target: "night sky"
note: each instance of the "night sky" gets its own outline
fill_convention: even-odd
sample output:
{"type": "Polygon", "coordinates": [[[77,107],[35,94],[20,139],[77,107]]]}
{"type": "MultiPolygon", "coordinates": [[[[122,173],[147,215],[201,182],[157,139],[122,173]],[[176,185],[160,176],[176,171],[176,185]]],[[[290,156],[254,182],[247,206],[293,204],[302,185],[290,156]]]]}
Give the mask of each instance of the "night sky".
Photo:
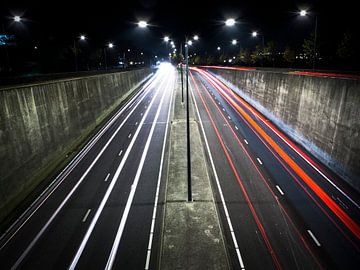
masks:
{"type": "Polygon", "coordinates": [[[100,45],[110,41],[121,46],[133,46],[150,53],[165,53],[165,45],[161,39],[164,35],[168,35],[174,39],[178,45],[185,35],[199,34],[201,40],[197,46],[199,50],[212,51],[217,45],[228,46],[232,38],[238,39],[242,47],[253,48],[259,40],[255,40],[250,35],[252,30],[256,30],[265,36],[265,41],[276,40],[280,46],[289,46],[300,47],[304,38],[309,36],[314,27],[314,15],[307,18],[299,18],[296,13],[301,7],[311,11],[311,15],[318,14],[319,30],[319,39],[324,47],[330,47],[337,43],[345,31],[351,31],[358,35],[358,10],[355,6],[355,1],[246,1],[204,1],[200,0],[182,1],[149,0],[113,1],[17,1],[0,1],[0,14],[2,22],[6,24],[9,29],[30,42],[38,43],[45,39],[70,40],[82,33],[86,34],[90,42],[100,45]],[[235,17],[239,23],[235,29],[225,28],[223,22],[226,17],[235,17]],[[9,19],[15,14],[23,16],[25,20],[21,26],[10,25],[9,19]],[[150,24],[149,29],[138,29],[135,23],[141,19],[147,20],[150,24]]]}

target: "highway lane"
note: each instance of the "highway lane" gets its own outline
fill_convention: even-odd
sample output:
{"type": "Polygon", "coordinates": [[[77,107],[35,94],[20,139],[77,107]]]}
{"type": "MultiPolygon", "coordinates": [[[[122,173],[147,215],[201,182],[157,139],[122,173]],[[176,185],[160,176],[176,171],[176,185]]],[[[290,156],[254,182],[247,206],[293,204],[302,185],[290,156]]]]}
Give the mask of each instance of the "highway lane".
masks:
{"type": "Polygon", "coordinates": [[[359,217],[357,208],[358,198],[336,185],[336,181],[329,182],[331,174],[313,160],[309,161],[299,155],[307,155],[303,150],[287,141],[287,137],[280,138],[278,130],[259,115],[255,114],[252,108],[242,103],[235,94],[210,74],[194,68],[192,88],[204,128],[205,136],[209,139],[210,150],[214,157],[214,169],[219,178],[221,191],[217,190],[220,205],[222,191],[224,195],[224,202],[228,210],[232,226],[227,225],[229,219],[224,209],[220,211],[224,224],[225,232],[229,243],[233,243],[231,255],[234,267],[239,268],[242,261],[246,269],[308,269],[327,268],[354,269],[359,265],[359,241],[357,237],[357,222],[359,217]],[[281,149],[297,163],[314,183],[307,183],[297,169],[292,166],[264,138],[262,134],[251,124],[252,119],[276,144],[281,145],[281,149]],[[237,256],[234,247],[237,241],[242,260],[237,256]],[[330,198],[340,198],[329,203],[322,192],[330,198]],[[347,215],[339,218],[339,209],[347,215]],[[346,207],[338,204],[339,200],[346,203],[346,207]],[[236,241],[231,233],[231,226],[233,229],[236,241]],[[315,183],[320,190],[313,187],[315,183]],[[329,178],[324,180],[324,175],[329,178]],[[242,109],[243,113],[238,112],[242,109]]]}
{"type": "MultiPolygon", "coordinates": [[[[103,269],[109,261],[117,263],[107,269],[123,267],[136,269],[145,268],[147,261],[156,266],[157,250],[156,246],[150,254],[149,240],[151,232],[158,233],[153,236],[158,240],[159,226],[160,222],[153,222],[154,205],[159,195],[158,191],[161,183],[160,168],[163,161],[163,150],[166,140],[171,100],[175,77],[174,68],[164,64],[158,71],[112,119],[105,129],[95,136],[96,140],[89,144],[91,147],[78,156],[78,160],[66,169],[52,192],[45,192],[43,197],[29,215],[10,230],[6,237],[2,238],[0,254],[2,269],[64,269],[70,267],[82,269],[103,269]]],[[[156,211],[155,217],[161,216],[161,211],[156,211]]]]}

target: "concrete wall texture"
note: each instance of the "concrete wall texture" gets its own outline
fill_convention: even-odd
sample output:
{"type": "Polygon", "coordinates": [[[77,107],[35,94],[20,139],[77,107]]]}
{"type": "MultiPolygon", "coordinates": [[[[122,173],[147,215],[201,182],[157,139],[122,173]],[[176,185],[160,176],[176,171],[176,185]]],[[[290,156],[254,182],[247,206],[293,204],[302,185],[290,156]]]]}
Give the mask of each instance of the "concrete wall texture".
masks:
{"type": "Polygon", "coordinates": [[[66,156],[71,151],[87,138],[97,125],[107,117],[135,88],[141,82],[152,72],[149,68],[137,70],[64,80],[59,80],[15,88],[0,89],[0,220],[5,216],[41,182],[47,174],[57,166],[66,156]]]}
{"type": "Polygon", "coordinates": [[[211,69],[209,70],[228,84],[242,97],[270,119],[294,140],[299,143],[312,154],[343,178],[356,189],[360,192],[360,80],[326,77],[320,77],[261,71],[228,70],[224,69],[211,69]]]}

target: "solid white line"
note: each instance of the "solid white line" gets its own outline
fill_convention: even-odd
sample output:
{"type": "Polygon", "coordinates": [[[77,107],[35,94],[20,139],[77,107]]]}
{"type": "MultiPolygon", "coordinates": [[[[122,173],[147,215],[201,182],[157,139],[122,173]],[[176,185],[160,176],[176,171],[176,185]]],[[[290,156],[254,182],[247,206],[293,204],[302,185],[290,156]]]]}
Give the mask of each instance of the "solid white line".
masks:
{"type": "Polygon", "coordinates": [[[244,141],[246,144],[249,144],[247,140],[245,138],[244,141]]]}
{"type": "Polygon", "coordinates": [[[281,188],[277,185],[276,186],[276,187],[282,196],[283,194],[284,196],[284,193],[281,188]]]}
{"type": "Polygon", "coordinates": [[[235,129],[238,130],[238,128],[235,124],[235,129]]]}
{"type": "Polygon", "coordinates": [[[172,104],[173,94],[171,94],[170,102],[165,130],[163,143],[161,156],[160,165],[157,184],[155,198],[154,206],[153,210],[152,221],[149,238],[147,255],[145,265],[145,270],[149,269],[150,260],[151,256],[152,243],[154,234],[154,229],[155,225],[158,202],[160,188],[162,171],[165,152],[166,142],[168,130],[169,122],[170,122],[171,108],[172,104]]]}
{"type": "Polygon", "coordinates": [[[233,242],[236,252],[239,263],[241,269],[245,269],[245,267],[243,261],[238,244],[235,234],[233,232],[233,228],[231,220],[226,204],[223,193],[221,188],[220,183],[211,152],[206,134],[204,128],[197,104],[193,91],[191,84],[189,84],[190,86],[192,97],[194,101],[195,106],[199,120],[201,129],[204,137],[206,147],[209,157],[211,165],[219,192],[222,204],[225,214],[228,225],[231,232],[233,242]]]}
{"type": "Polygon", "coordinates": [[[108,178],[110,177],[110,173],[108,173],[104,181],[107,182],[108,178]]]}
{"type": "Polygon", "coordinates": [[[311,230],[307,230],[307,231],[317,246],[319,247],[322,245],[320,243],[314,235],[311,230]]]}
{"type": "MultiPolygon", "coordinates": [[[[146,95],[148,93],[144,91],[155,81],[156,75],[147,82],[143,86],[134,97],[126,102],[121,110],[115,113],[108,121],[98,132],[80,151],[69,163],[56,177],[50,184],[31,204],[21,215],[3,234],[0,238],[0,241],[6,236],[8,232],[14,228],[19,221],[19,220],[23,218],[40,199],[44,199],[42,201],[22,223],[12,234],[7,241],[0,247],[0,251],[7,244],[28,221],[46,201],[60,185],[64,180],[80,162],[87,153],[88,153],[101,137],[121,114],[122,114],[135,99],[142,94],[146,95]],[[41,197],[51,188],[53,188],[49,194],[44,198],[41,197]],[[56,185],[53,187],[54,183],[56,185]]],[[[149,74],[141,83],[149,78],[153,74],[149,74]]]]}
{"type": "MultiPolygon", "coordinates": [[[[12,267],[12,269],[18,268],[20,264],[24,259],[46,230],[67,202],[72,196],[83,181],[89,172],[110,144],[114,138],[141,102],[145,98],[145,94],[140,100],[134,107],[113,134],[105,145],[101,150],[93,161],[88,168],[84,173],[76,184],[68,194],[50,218],[35,237],[28,246],[16,262],[12,267]]],[[[152,81],[155,82],[156,80],[152,81]]]]}
{"type": "Polygon", "coordinates": [[[261,160],[258,158],[257,157],[257,161],[262,165],[263,164],[261,160]]]}
{"type": "Polygon", "coordinates": [[[123,168],[125,163],[141,129],[146,117],[149,112],[152,105],[156,97],[159,92],[160,86],[150,104],[150,105],[140,123],[136,131],[134,136],[129,145],[120,164],[113,177],[109,186],[96,212],[86,233],[68,269],[75,269],[76,266],[92,232],[103,209],[104,208],[108,198],[114,187],[123,168]]]}
{"type": "Polygon", "coordinates": [[[91,211],[91,209],[88,209],[83,219],[82,220],[83,224],[85,222],[89,215],[91,211]]]}
{"type": "Polygon", "coordinates": [[[105,269],[108,270],[112,269],[116,256],[116,255],[120,242],[125,226],[127,219],[132,203],[140,178],[145,161],[150,145],[156,125],[159,117],[163,102],[165,98],[169,83],[168,83],[164,91],[154,119],[144,148],[138,168],[135,176],[129,196],[120,222],[112,247],[105,269]]]}
{"type": "Polygon", "coordinates": [[[117,155],[120,156],[121,156],[121,155],[123,151],[124,150],[120,150],[119,154],[117,155]]]}

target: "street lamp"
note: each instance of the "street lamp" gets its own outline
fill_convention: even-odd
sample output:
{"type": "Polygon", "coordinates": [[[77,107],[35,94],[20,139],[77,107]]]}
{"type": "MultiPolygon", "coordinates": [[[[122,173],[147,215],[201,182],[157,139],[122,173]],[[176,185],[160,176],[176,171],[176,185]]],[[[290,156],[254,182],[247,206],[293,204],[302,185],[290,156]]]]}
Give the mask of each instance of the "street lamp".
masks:
{"type": "MultiPolygon", "coordinates": [[[[314,40],[313,57],[313,70],[315,69],[317,54],[317,40],[318,22],[318,17],[316,13],[315,15],[315,23],[314,36],[314,40]]],[[[308,12],[305,10],[301,10],[300,9],[299,14],[301,17],[305,17],[308,16],[308,12]]]]}
{"type": "Polygon", "coordinates": [[[226,26],[227,26],[231,27],[235,25],[236,22],[235,19],[231,18],[227,19],[225,22],[226,26]]]}
{"type": "Polygon", "coordinates": [[[167,36],[165,36],[164,39],[165,42],[169,42],[170,38],[167,36]]]}
{"type": "Polygon", "coordinates": [[[146,28],[148,25],[149,24],[145,21],[142,20],[138,22],[138,26],[141,28],[146,28]]]}
{"type": "Polygon", "coordinates": [[[221,49],[220,45],[219,47],[218,45],[217,50],[220,51],[221,49]]]}
{"type": "Polygon", "coordinates": [[[22,18],[19,16],[17,15],[13,17],[13,20],[16,22],[21,22],[22,18]]]}
{"type": "Polygon", "coordinates": [[[252,32],[252,37],[257,37],[258,33],[255,31],[252,32]]]}
{"type": "Polygon", "coordinates": [[[105,67],[106,71],[108,68],[107,60],[107,56],[106,52],[107,48],[112,49],[114,46],[114,44],[110,42],[109,42],[105,48],[104,46],[104,50],[102,51],[104,51],[105,67]]]}
{"type": "MultiPolygon", "coordinates": [[[[187,169],[188,178],[187,176],[188,182],[187,180],[188,188],[188,202],[192,202],[192,193],[191,174],[191,165],[190,144],[190,132],[189,111],[189,85],[188,87],[189,81],[189,48],[193,43],[193,41],[186,38],[185,39],[185,50],[186,72],[186,111],[187,143],[187,169]]],[[[193,40],[197,40],[199,39],[197,35],[195,35],[193,40]]],[[[183,92],[183,83],[182,85],[182,94],[183,92]]],[[[182,62],[181,64],[181,72],[182,70],[182,62]]],[[[183,93],[182,96],[183,98],[183,93]]]]}
{"type": "Polygon", "coordinates": [[[234,39],[231,41],[232,45],[237,45],[237,41],[238,40],[234,39]]]}
{"type": "Polygon", "coordinates": [[[77,46],[80,39],[80,41],[84,41],[86,40],[86,36],[85,35],[81,35],[78,37],[74,38],[73,48],[74,50],[75,70],[77,73],[78,69],[78,46],[77,46]]]}

